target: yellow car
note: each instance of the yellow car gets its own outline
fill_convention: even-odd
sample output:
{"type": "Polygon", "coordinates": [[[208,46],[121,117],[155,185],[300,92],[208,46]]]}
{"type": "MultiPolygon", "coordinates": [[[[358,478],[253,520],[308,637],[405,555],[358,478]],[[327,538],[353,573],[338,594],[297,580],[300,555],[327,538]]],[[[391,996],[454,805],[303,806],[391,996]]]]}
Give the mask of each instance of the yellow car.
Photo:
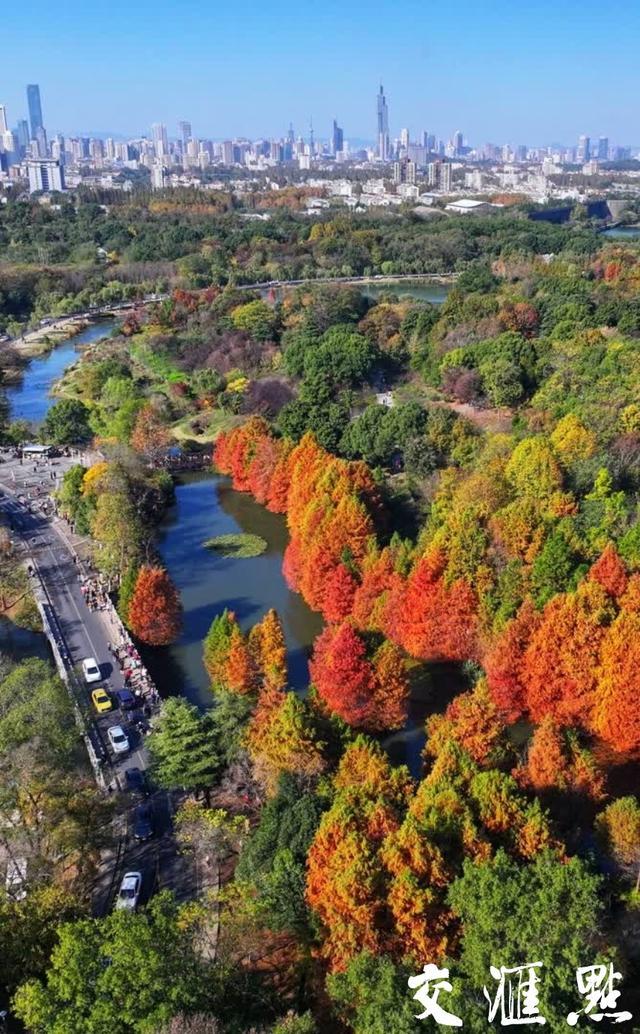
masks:
{"type": "Polygon", "coordinates": [[[92,691],[91,696],[94,706],[99,713],[107,712],[111,710],[113,706],[112,702],[106,691],[102,688],[99,688],[92,691]]]}

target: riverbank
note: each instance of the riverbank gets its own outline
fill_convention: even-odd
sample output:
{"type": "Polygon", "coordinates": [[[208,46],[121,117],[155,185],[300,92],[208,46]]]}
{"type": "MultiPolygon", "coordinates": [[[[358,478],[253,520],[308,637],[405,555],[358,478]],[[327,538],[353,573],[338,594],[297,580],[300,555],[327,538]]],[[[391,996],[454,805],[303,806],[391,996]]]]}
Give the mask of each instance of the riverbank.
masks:
{"type": "Polygon", "coordinates": [[[47,353],[66,340],[79,334],[90,326],[92,321],[85,317],[72,316],[61,318],[27,333],[11,342],[16,351],[26,359],[38,357],[47,353]]]}

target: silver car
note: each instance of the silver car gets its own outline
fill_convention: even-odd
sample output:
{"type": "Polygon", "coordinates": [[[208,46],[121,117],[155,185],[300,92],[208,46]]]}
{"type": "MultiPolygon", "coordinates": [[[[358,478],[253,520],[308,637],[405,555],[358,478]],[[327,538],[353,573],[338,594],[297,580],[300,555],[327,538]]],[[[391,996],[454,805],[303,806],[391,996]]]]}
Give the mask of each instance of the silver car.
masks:
{"type": "Polygon", "coordinates": [[[107,733],[110,745],[115,754],[123,754],[128,752],[130,748],[129,739],[120,725],[113,725],[108,728],[107,733]]]}
{"type": "Polygon", "coordinates": [[[138,904],[140,894],[142,885],[142,874],[139,872],[128,872],[123,877],[116,901],[115,906],[116,910],[135,910],[138,904]]]}

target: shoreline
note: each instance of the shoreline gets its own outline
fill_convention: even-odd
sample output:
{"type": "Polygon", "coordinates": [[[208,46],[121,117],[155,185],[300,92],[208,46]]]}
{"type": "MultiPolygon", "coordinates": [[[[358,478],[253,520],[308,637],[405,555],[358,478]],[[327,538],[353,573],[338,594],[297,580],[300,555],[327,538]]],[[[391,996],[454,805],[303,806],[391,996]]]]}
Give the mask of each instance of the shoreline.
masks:
{"type": "Polygon", "coordinates": [[[69,316],[58,319],[47,325],[28,332],[20,338],[11,340],[10,344],[18,354],[28,360],[42,355],[52,350],[63,342],[75,336],[91,325],[92,321],[84,317],[74,316],[69,316]]]}

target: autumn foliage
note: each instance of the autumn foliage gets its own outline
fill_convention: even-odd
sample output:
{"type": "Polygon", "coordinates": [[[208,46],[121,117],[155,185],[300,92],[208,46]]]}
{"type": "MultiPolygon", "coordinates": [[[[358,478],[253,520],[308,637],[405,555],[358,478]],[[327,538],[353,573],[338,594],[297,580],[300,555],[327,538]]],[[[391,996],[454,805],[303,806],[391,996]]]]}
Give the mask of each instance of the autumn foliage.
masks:
{"type": "MultiPolygon", "coordinates": [[[[638,580],[636,575],[629,577],[617,551],[609,544],[593,565],[588,576],[574,591],[556,594],[539,613],[527,601],[486,653],[484,662],[493,699],[503,715],[510,720],[525,715],[538,724],[550,719],[559,727],[578,726],[596,734],[614,751],[634,753],[640,750],[640,623],[638,580]]],[[[552,726],[544,725],[548,749],[557,754],[560,745],[553,742],[552,726]]],[[[545,783],[544,777],[533,776],[533,785],[545,783]]]]}
{"type": "Polygon", "coordinates": [[[181,625],[181,605],[177,591],[167,572],[163,568],[146,565],[140,569],[128,610],[129,625],[134,634],[143,642],[153,646],[167,646],[179,637],[181,625]]]}
{"type": "Polygon", "coordinates": [[[383,643],[369,659],[365,641],[348,621],[341,624],[327,626],[317,639],[314,646],[314,654],[310,664],[311,679],[327,708],[353,726],[371,731],[400,727],[405,723],[408,692],[408,685],[403,658],[397,648],[390,642],[383,643]]]}

